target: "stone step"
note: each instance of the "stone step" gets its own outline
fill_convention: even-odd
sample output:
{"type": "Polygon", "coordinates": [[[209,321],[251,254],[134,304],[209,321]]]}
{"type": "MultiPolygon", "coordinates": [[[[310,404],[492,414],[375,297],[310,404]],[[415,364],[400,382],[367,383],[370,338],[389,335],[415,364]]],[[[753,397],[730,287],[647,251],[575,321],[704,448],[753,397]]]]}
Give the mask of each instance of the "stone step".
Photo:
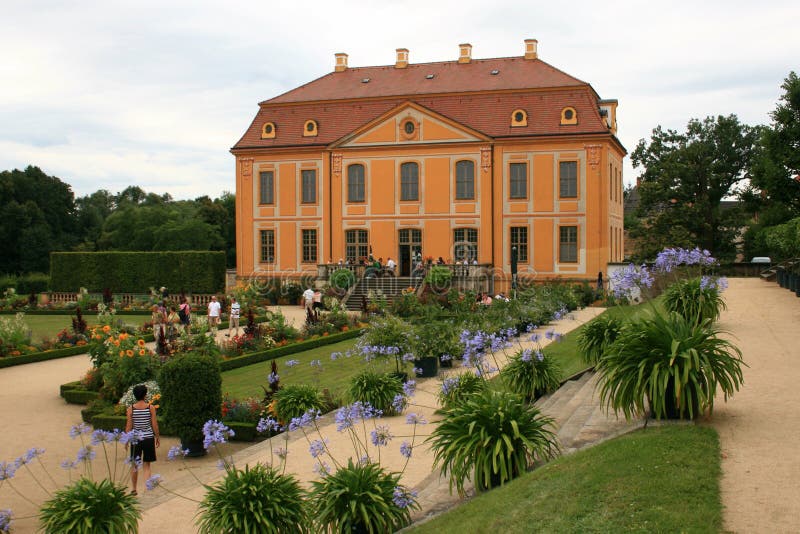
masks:
{"type": "Polygon", "coordinates": [[[548,408],[549,415],[555,419],[556,427],[560,429],[566,421],[570,418],[577,408],[583,404],[586,400],[588,394],[590,398],[594,390],[594,385],[591,381],[592,375],[588,373],[575,382],[577,385],[572,391],[570,397],[564,397],[565,401],[554,403],[548,408]]]}
{"type": "Polygon", "coordinates": [[[551,414],[554,406],[567,402],[582,385],[581,380],[573,380],[565,383],[556,391],[552,393],[549,397],[537,400],[536,405],[542,411],[551,414]]]}

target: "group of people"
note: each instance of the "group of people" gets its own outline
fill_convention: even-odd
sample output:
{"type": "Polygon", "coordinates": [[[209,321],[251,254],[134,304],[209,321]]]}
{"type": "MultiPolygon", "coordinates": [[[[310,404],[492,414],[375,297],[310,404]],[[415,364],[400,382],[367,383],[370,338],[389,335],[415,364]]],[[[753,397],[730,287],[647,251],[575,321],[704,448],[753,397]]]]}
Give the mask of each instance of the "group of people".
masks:
{"type": "Polygon", "coordinates": [[[180,304],[177,309],[174,305],[168,306],[166,301],[162,301],[158,304],[153,306],[151,310],[151,317],[153,325],[153,331],[156,343],[160,342],[161,336],[166,336],[167,339],[173,339],[178,336],[180,328],[189,334],[190,324],[191,307],[185,297],[181,297],[180,304]]]}
{"type": "MultiPolygon", "coordinates": [[[[235,331],[235,336],[238,336],[240,331],[240,325],[241,307],[234,296],[230,296],[229,313],[229,327],[226,337],[230,337],[231,333],[235,331]]],[[[208,320],[209,327],[212,335],[216,335],[221,318],[221,305],[216,296],[212,296],[207,308],[208,320]]]]}
{"type": "MultiPolygon", "coordinates": [[[[397,263],[389,256],[385,264],[382,257],[376,258],[371,255],[367,258],[362,258],[360,264],[367,267],[366,276],[381,276],[385,275],[390,276],[396,276],[396,271],[397,263]]],[[[350,262],[340,258],[338,264],[339,268],[350,264],[350,262]]]]}
{"type": "Polygon", "coordinates": [[[508,302],[510,299],[505,295],[501,292],[497,294],[493,299],[488,293],[482,292],[477,294],[476,302],[483,305],[491,305],[493,301],[504,301],[508,302]]]}

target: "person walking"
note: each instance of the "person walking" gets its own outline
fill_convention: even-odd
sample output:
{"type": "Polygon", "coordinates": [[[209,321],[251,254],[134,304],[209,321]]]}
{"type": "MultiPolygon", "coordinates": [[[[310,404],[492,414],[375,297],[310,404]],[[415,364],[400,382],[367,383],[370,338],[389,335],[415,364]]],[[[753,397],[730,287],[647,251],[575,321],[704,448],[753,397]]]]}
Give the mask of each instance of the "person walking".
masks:
{"type": "Polygon", "coordinates": [[[235,336],[239,336],[239,332],[240,314],[241,308],[235,297],[231,296],[231,303],[229,309],[229,325],[228,334],[226,334],[226,337],[230,337],[232,331],[235,326],[235,336]]]}
{"type": "Polygon", "coordinates": [[[310,287],[303,292],[302,296],[306,312],[308,313],[312,312],[313,308],[314,292],[310,287]]]}
{"type": "Polygon", "coordinates": [[[191,307],[186,298],[187,297],[182,296],[180,300],[181,303],[179,307],[178,314],[180,322],[183,327],[186,334],[190,334],[191,314],[191,307]]]}
{"type": "Polygon", "coordinates": [[[167,318],[161,306],[157,305],[153,305],[151,309],[152,331],[153,329],[154,340],[157,346],[159,343],[162,336],[166,336],[167,318]]]}
{"type": "Polygon", "coordinates": [[[215,337],[220,319],[220,312],[221,308],[220,304],[217,300],[216,296],[212,296],[210,301],[208,305],[208,322],[210,330],[215,337]]]}
{"type": "Polygon", "coordinates": [[[132,494],[137,495],[138,470],[140,465],[145,481],[151,477],[151,462],[156,461],[156,448],[160,447],[160,434],[156,416],[155,407],[146,401],[147,387],[142,384],[133,387],[135,402],[127,408],[126,432],[136,431],[136,437],[130,441],[131,473],[132,494]]]}

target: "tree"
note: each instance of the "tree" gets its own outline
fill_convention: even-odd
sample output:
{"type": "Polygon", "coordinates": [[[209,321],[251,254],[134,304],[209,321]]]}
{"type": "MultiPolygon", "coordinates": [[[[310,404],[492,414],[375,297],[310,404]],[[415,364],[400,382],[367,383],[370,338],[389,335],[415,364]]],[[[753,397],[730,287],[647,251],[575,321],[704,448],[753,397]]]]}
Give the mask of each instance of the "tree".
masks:
{"type": "Polygon", "coordinates": [[[735,193],[737,185],[746,178],[756,139],[756,130],[739,122],[735,115],[708,117],[702,121],[691,119],[684,134],[671,130],[654,129],[649,143],[641,139],[632,155],[633,165],[644,169],[640,177],[639,193],[640,197],[639,214],[646,222],[634,238],[638,239],[639,248],[636,255],[650,259],[665,246],[701,247],[712,251],[716,257],[732,258],[735,253],[735,236],[744,224],[742,213],[736,209],[722,210],[721,201],[735,193]]]}

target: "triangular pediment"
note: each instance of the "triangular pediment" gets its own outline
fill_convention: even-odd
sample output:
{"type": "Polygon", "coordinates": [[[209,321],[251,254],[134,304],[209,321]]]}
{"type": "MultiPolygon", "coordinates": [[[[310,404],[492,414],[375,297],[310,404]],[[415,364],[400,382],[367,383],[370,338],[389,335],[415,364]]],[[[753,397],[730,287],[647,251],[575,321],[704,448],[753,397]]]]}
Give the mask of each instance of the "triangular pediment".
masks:
{"type": "Polygon", "coordinates": [[[490,140],[485,135],[413,102],[407,102],[373,120],[332,144],[330,148],[362,147],[369,146],[472,142],[490,140]]]}

